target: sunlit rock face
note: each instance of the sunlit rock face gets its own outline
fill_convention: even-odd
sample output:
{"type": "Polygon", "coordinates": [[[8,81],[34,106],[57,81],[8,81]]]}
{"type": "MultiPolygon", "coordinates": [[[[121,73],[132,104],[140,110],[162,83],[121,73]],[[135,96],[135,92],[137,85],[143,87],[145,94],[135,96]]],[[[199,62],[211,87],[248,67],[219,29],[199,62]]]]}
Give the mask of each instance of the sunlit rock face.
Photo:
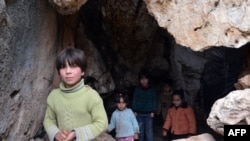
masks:
{"type": "Polygon", "coordinates": [[[88,1],[86,0],[49,0],[50,3],[56,8],[59,13],[63,15],[67,15],[72,14],[78,11],[82,5],[86,3],[88,1]]]}
{"type": "Polygon", "coordinates": [[[147,8],[150,14],[154,16],[158,23],[160,27],[163,27],[175,37],[177,43],[191,48],[196,51],[203,50],[212,46],[224,46],[238,48],[240,47],[249,41],[250,37],[249,33],[250,29],[250,22],[249,24],[250,16],[250,1],[242,0],[171,0],[144,0],[147,5],[147,8]]]}
{"type": "Polygon", "coordinates": [[[238,79],[238,82],[234,84],[237,89],[241,89],[250,88],[250,74],[248,74],[238,79]]]}
{"type": "Polygon", "coordinates": [[[208,118],[207,119],[207,123],[213,130],[222,135],[224,135],[224,125],[232,125],[245,124],[249,125],[250,123],[250,89],[245,89],[243,90],[238,90],[230,92],[228,95],[223,98],[219,99],[214,103],[208,118]]]}

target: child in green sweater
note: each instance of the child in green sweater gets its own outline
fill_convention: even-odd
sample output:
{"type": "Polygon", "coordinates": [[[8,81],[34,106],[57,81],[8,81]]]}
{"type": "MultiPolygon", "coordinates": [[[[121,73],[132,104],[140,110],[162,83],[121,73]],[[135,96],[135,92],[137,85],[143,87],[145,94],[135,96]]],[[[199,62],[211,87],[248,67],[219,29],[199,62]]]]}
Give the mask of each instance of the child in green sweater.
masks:
{"type": "Polygon", "coordinates": [[[58,72],[61,79],[61,82],[58,88],[51,91],[47,99],[47,106],[43,124],[50,141],[71,141],[75,140],[80,141],[87,141],[92,140],[106,130],[108,125],[108,119],[104,107],[102,99],[96,91],[89,86],[84,84],[83,78],[87,63],[85,54],[81,49],[71,48],[66,48],[60,52],[57,58],[56,63],[56,67],[58,72]]]}

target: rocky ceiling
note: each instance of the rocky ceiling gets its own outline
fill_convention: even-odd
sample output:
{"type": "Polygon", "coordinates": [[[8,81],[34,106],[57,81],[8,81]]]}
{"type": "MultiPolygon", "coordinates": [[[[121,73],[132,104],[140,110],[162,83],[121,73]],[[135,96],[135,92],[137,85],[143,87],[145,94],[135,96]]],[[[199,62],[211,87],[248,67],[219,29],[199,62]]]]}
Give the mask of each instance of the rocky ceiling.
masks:
{"type": "Polygon", "coordinates": [[[54,67],[55,56],[62,48],[75,47],[83,49],[89,58],[85,81],[96,89],[105,99],[107,110],[112,108],[106,97],[116,89],[122,89],[130,95],[137,84],[137,74],[141,67],[147,67],[152,73],[156,87],[160,88],[163,79],[172,79],[175,89],[185,89],[188,102],[194,106],[198,117],[202,117],[204,110],[208,115],[213,103],[219,98],[224,96],[235,89],[234,85],[241,76],[247,74],[249,69],[249,27],[249,1],[239,0],[225,0],[221,1],[209,0],[174,0],[170,1],[162,0],[128,0],[124,1],[112,0],[58,0],[39,1],[35,0],[26,1],[0,0],[0,90],[0,136],[0,140],[35,140],[39,141],[46,140],[42,127],[42,123],[47,95],[53,87],[57,87],[59,80],[54,67]],[[205,98],[207,107],[200,106],[205,98]]]}
{"type": "Polygon", "coordinates": [[[250,21],[250,2],[245,0],[187,0],[172,0],[168,1],[164,0],[145,0],[147,7],[148,11],[155,17],[160,27],[162,27],[172,34],[175,38],[177,43],[190,48],[197,51],[206,49],[215,46],[222,46],[238,48],[244,45],[249,41],[250,37],[249,33],[250,29],[249,19],[250,21]]]}
{"type": "MultiPolygon", "coordinates": [[[[249,42],[250,36],[249,37],[250,27],[249,21],[250,19],[250,2],[245,0],[202,0],[204,1],[196,0],[168,0],[170,1],[162,0],[143,0],[146,5],[148,13],[152,15],[156,20],[159,26],[163,28],[171,34],[173,35],[177,43],[187,47],[190,47],[192,50],[199,51],[216,46],[222,46],[238,48],[244,45],[249,42]]],[[[49,0],[53,6],[54,5],[58,12],[64,15],[68,15],[77,12],[84,3],[86,3],[86,0],[81,0],[77,1],[71,0],[64,0],[60,1],[54,0],[49,0]]]]}

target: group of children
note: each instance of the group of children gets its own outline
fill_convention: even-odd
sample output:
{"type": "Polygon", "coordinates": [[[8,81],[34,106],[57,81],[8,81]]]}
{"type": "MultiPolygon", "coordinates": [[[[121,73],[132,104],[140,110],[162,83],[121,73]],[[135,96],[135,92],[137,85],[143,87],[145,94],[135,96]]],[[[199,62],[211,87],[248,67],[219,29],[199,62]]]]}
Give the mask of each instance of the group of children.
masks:
{"type": "Polygon", "coordinates": [[[89,141],[94,139],[103,132],[110,132],[115,129],[115,136],[117,141],[132,141],[136,140],[143,141],[153,141],[153,119],[159,107],[163,113],[166,112],[166,118],[162,129],[162,135],[164,136],[171,135],[171,139],[185,138],[196,133],[196,122],[193,110],[184,100],[184,93],[181,91],[172,91],[171,87],[165,89],[172,97],[172,104],[168,109],[164,99],[162,106],[157,107],[157,93],[154,87],[150,86],[150,75],[148,71],[143,70],[139,73],[138,78],[140,85],[134,91],[132,104],[131,108],[127,107],[128,103],[128,96],[122,92],[117,93],[115,96],[115,101],[117,108],[112,114],[109,125],[108,120],[102,99],[96,91],[89,86],[84,84],[83,78],[87,63],[85,54],[82,50],[74,48],[67,48],[60,52],[56,61],[56,67],[60,77],[61,82],[58,88],[51,91],[47,99],[47,106],[43,123],[47,134],[51,141],[89,141]]]}

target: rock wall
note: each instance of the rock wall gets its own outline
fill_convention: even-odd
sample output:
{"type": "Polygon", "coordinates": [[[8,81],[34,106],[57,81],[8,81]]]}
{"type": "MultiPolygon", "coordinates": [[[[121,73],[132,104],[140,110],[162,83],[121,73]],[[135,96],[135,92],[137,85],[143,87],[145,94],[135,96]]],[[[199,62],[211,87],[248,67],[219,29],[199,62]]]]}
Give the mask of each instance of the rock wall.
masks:
{"type": "Polygon", "coordinates": [[[250,37],[249,33],[250,29],[249,23],[250,17],[249,13],[250,9],[250,1],[242,0],[176,0],[144,0],[147,5],[148,10],[150,14],[154,16],[158,23],[160,27],[163,27],[175,37],[177,43],[190,48],[196,51],[201,51],[213,47],[218,46],[216,47],[222,46],[238,48],[245,44],[249,41],[250,37]]]}
{"type": "Polygon", "coordinates": [[[250,89],[248,88],[246,89],[240,90],[236,90],[231,92],[226,96],[215,101],[215,102],[210,113],[208,119],[207,117],[207,122],[210,127],[219,134],[224,135],[224,125],[249,125],[250,123],[250,89]]]}
{"type": "Polygon", "coordinates": [[[49,5],[47,1],[6,1],[0,0],[0,7],[1,23],[0,27],[1,41],[0,56],[1,60],[0,75],[0,90],[1,88],[0,97],[0,110],[2,111],[0,115],[0,140],[16,140],[25,141],[29,140],[34,136],[41,126],[41,121],[44,115],[45,106],[44,104],[48,93],[51,87],[54,69],[54,62],[53,62],[56,51],[57,31],[56,11],[49,5]]]}
{"type": "MultiPolygon", "coordinates": [[[[206,49],[214,45],[223,45],[231,47],[239,47],[245,43],[249,38],[245,31],[249,28],[245,22],[245,17],[241,16],[236,19],[222,18],[223,21],[216,19],[217,14],[223,14],[218,17],[226,17],[227,14],[240,14],[244,7],[247,12],[248,9],[246,1],[220,1],[220,4],[215,1],[193,1],[193,5],[185,1],[169,1],[145,0],[145,2],[140,0],[128,0],[124,1],[110,0],[92,0],[74,6],[75,13],[64,15],[47,1],[40,1],[34,0],[24,1],[0,0],[0,63],[0,111],[0,140],[19,140],[23,141],[32,140],[46,140],[44,132],[42,128],[42,124],[47,96],[51,89],[57,86],[59,79],[57,73],[54,68],[54,61],[57,54],[62,48],[75,46],[84,49],[89,57],[87,75],[90,81],[100,94],[110,93],[115,89],[122,89],[127,90],[128,94],[131,94],[134,87],[138,84],[137,79],[137,74],[141,67],[147,67],[152,73],[157,86],[164,79],[169,77],[173,79],[175,83],[175,88],[181,88],[186,90],[189,95],[191,105],[201,86],[200,81],[204,69],[204,65],[208,60],[216,62],[203,52],[195,52],[198,50],[206,49]],[[206,7],[202,14],[200,7],[206,7]],[[206,16],[207,20],[200,20],[206,16]],[[236,24],[240,28],[235,28],[236,24]],[[197,9],[194,15],[194,9],[197,9]],[[215,30],[219,32],[214,33],[215,30]]],[[[224,70],[224,66],[218,70],[224,70]]],[[[216,73],[217,69],[212,73],[216,73]]]]}

